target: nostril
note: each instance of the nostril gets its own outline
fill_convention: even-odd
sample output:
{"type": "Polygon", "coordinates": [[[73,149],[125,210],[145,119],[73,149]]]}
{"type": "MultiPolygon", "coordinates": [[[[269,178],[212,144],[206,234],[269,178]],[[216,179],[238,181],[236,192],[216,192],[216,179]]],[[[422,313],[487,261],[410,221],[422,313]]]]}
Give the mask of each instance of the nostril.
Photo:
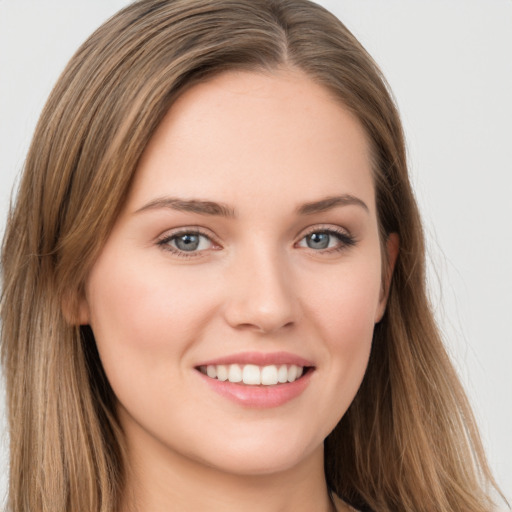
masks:
{"type": "Polygon", "coordinates": [[[292,321],[287,322],[282,325],[278,322],[273,322],[269,321],[265,322],[261,321],[257,323],[245,323],[234,326],[241,330],[249,330],[258,331],[264,333],[272,333],[278,330],[283,329],[289,329],[294,326],[294,322],[292,321]]]}

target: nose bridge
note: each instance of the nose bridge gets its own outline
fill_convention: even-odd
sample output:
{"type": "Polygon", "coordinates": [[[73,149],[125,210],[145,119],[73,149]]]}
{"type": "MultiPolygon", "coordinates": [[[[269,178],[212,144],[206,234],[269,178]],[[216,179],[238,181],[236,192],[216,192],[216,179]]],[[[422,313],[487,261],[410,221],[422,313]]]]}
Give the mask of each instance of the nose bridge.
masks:
{"type": "Polygon", "coordinates": [[[283,327],[291,325],[296,321],[298,316],[297,299],[294,292],[289,266],[285,252],[270,243],[260,243],[249,246],[238,254],[232,266],[229,278],[231,282],[230,291],[226,307],[226,319],[231,326],[249,328],[263,332],[273,332],[283,327]]]}

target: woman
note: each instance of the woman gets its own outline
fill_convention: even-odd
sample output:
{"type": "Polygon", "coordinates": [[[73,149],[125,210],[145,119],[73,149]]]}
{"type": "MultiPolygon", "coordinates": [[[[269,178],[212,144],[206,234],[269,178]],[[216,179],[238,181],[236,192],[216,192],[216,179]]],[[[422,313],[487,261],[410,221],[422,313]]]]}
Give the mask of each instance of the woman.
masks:
{"type": "Polygon", "coordinates": [[[485,485],[493,484],[467,401],[444,350],[426,300],[422,229],[408,179],[401,124],[382,77],[370,57],[341,23],[323,9],[306,1],[142,1],[130,6],[99,28],[74,56],[51,95],[34,136],[15,207],[11,213],[3,247],[2,345],[11,428],[10,506],[12,510],[335,510],[480,511],[493,509],[485,485]]]}

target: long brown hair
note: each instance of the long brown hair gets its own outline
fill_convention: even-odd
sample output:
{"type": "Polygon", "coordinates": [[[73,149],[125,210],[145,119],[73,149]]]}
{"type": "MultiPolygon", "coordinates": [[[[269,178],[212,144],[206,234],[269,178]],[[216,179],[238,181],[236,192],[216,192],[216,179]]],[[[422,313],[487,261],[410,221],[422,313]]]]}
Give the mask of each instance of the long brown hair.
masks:
{"type": "Polygon", "coordinates": [[[372,352],[366,375],[354,402],[325,442],[325,473],[329,488],[355,507],[383,512],[483,512],[493,509],[488,490],[494,485],[468,402],[442,344],[426,294],[424,243],[419,215],[408,178],[404,140],[400,120],[385,81],[375,63],[344,25],[326,10],[306,0],[139,0],[123,10],[100,27],[74,55],[55,87],[43,111],[28,154],[16,201],[11,209],[2,250],[2,359],[6,376],[11,447],[10,464],[9,507],[13,512],[116,511],[123,485],[124,438],[115,413],[115,399],[102,368],[90,328],[73,325],[73,315],[87,275],[108,236],[127,195],[138,161],[149,139],[177,96],[186,88],[228,70],[272,71],[284,67],[299,69],[331,91],[359,119],[371,142],[378,213],[382,242],[392,231],[400,236],[400,252],[392,279],[387,312],[375,329],[372,352]]]}

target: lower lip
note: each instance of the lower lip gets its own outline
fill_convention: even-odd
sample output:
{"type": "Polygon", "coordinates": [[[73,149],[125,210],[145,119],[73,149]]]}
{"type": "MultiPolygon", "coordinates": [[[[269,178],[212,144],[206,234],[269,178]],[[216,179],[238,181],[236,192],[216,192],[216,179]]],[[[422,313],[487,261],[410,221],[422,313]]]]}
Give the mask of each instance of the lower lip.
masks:
{"type": "Polygon", "coordinates": [[[205,382],[214,391],[240,405],[251,408],[270,408],[280,406],[292,400],[302,394],[308,385],[313,371],[311,367],[306,373],[294,382],[274,385],[270,386],[263,386],[247,385],[214,379],[207,376],[197,370],[198,374],[205,382]]]}

